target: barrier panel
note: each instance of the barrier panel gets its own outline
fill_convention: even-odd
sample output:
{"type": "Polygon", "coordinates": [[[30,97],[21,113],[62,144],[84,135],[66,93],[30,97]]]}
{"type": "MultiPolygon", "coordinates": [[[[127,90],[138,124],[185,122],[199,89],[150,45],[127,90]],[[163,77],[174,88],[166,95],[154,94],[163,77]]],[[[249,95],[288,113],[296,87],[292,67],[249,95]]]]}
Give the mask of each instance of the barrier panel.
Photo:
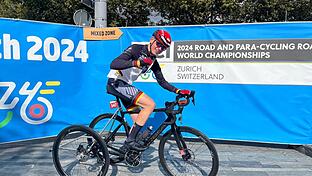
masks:
{"type": "MultiPolygon", "coordinates": [[[[186,108],[183,115],[183,125],[192,126],[202,131],[211,138],[216,139],[291,144],[312,144],[312,138],[312,53],[312,22],[213,25],[146,27],[137,27],[119,28],[105,32],[92,32],[85,41],[83,28],[76,26],[7,19],[0,19],[0,67],[1,71],[0,88],[0,143],[54,136],[67,126],[73,124],[81,124],[88,125],[95,116],[102,113],[113,112],[109,107],[109,101],[115,98],[106,93],[106,83],[110,62],[132,43],[147,43],[155,29],[165,29],[171,33],[174,43],[168,50],[158,56],[165,78],[174,85],[179,88],[196,90],[196,106],[191,105],[186,108]],[[110,36],[117,34],[113,30],[119,30],[118,37],[110,36]],[[92,40],[92,37],[101,37],[101,40],[92,40]]],[[[174,99],[175,95],[161,88],[156,82],[152,71],[140,77],[135,85],[154,99],[158,107],[164,107],[164,102],[174,99]]],[[[159,119],[163,119],[162,115],[157,114],[149,119],[148,124],[157,125],[159,119]]]]}

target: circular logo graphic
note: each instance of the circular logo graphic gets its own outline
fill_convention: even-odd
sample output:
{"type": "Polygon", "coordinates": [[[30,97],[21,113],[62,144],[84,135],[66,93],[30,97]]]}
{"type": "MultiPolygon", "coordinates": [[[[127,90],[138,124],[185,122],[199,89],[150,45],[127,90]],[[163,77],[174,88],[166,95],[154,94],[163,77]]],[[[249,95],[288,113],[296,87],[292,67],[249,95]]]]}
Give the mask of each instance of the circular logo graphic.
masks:
{"type": "Polygon", "coordinates": [[[42,118],[45,113],[45,111],[44,107],[40,104],[36,104],[32,105],[29,109],[29,114],[34,118],[42,118]]]}
{"type": "Polygon", "coordinates": [[[150,74],[149,73],[145,73],[141,75],[141,78],[145,80],[147,80],[150,76],[150,74]]]}
{"type": "Polygon", "coordinates": [[[51,103],[46,99],[42,97],[38,97],[37,100],[45,105],[45,108],[43,105],[39,104],[32,104],[27,112],[31,117],[28,117],[26,113],[26,110],[27,106],[29,103],[29,101],[25,101],[22,105],[22,106],[20,110],[21,116],[24,121],[30,124],[34,124],[35,125],[44,123],[48,121],[52,116],[53,109],[51,103]]]}
{"type": "Polygon", "coordinates": [[[0,128],[2,128],[8,124],[11,120],[13,116],[13,112],[12,111],[8,111],[7,114],[6,118],[2,121],[0,123],[0,128]]]}

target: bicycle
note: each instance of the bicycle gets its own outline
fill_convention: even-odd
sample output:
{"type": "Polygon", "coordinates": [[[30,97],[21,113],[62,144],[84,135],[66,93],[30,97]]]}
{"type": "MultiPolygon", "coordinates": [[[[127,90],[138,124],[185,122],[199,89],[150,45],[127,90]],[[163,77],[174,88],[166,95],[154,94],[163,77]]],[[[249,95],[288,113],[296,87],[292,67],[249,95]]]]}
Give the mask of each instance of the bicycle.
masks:
{"type": "MultiPolygon", "coordinates": [[[[138,141],[144,146],[146,147],[150,146],[159,135],[169,126],[172,127],[162,137],[159,144],[158,153],[160,162],[165,171],[169,175],[177,175],[181,174],[194,175],[205,175],[214,176],[217,174],[219,166],[219,161],[218,154],[213,144],[209,138],[199,131],[193,128],[185,126],[179,126],[175,123],[178,118],[182,123],[182,111],[190,102],[190,97],[195,106],[195,91],[191,91],[191,94],[185,96],[177,95],[175,101],[165,103],[165,108],[154,109],[154,112],[164,112],[167,116],[166,120],[150,135],[146,134],[146,131],[138,137],[138,141]],[[199,148],[203,146],[208,152],[204,152],[199,148]],[[195,157],[196,152],[199,152],[200,156],[199,158],[195,157]],[[195,158],[200,160],[195,163],[195,158]],[[200,147],[195,150],[193,147],[200,147]],[[181,114],[181,117],[176,116],[181,114]],[[195,173],[188,173],[192,171],[195,173]],[[187,167],[193,167],[191,169],[187,167]]],[[[121,133],[125,137],[129,135],[130,127],[125,119],[125,115],[134,113],[130,111],[123,111],[122,107],[120,107],[120,101],[118,97],[116,97],[116,101],[112,102],[117,109],[114,113],[103,114],[98,116],[90,123],[89,127],[97,131],[107,145],[109,151],[111,163],[116,163],[124,161],[131,167],[138,167],[142,162],[142,151],[130,150],[124,155],[119,149],[125,138],[123,140],[116,140],[116,137],[120,136],[121,133]]]]}

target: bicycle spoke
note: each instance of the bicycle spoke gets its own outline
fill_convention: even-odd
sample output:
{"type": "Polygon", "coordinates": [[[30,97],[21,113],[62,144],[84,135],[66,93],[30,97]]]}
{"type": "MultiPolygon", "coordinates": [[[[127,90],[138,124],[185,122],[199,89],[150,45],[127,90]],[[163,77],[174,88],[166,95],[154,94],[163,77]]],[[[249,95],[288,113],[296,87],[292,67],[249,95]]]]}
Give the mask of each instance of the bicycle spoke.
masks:
{"type": "MultiPolygon", "coordinates": [[[[192,152],[196,153],[198,150],[203,151],[199,149],[203,149],[201,147],[205,145],[203,143],[202,145],[197,148],[197,149],[192,152]]],[[[201,153],[200,151],[199,153],[201,153]]],[[[205,151],[205,148],[204,149],[205,151]]]]}
{"type": "Polygon", "coordinates": [[[60,147],[59,149],[71,151],[76,151],[76,149],[72,149],[60,147]]]}
{"type": "Polygon", "coordinates": [[[90,124],[90,127],[96,130],[104,140],[107,145],[109,153],[114,156],[120,156],[120,152],[119,149],[123,144],[125,140],[128,133],[128,126],[126,122],[119,116],[118,116],[115,111],[115,114],[105,114],[97,116],[90,124]],[[125,133],[126,135],[119,136],[118,134],[122,134],[120,133],[125,133]]]}
{"type": "MultiPolygon", "coordinates": [[[[65,139],[70,141],[68,141],[64,144],[61,145],[64,146],[79,140],[83,138],[87,138],[87,139],[91,137],[88,136],[82,135],[79,137],[75,138],[71,140],[67,139],[65,139]]],[[[71,137],[70,136],[70,138],[71,138],[71,137]]]]}
{"type": "Polygon", "coordinates": [[[207,141],[202,137],[200,133],[196,134],[189,128],[185,127],[187,131],[181,131],[181,142],[185,148],[181,152],[179,149],[175,139],[174,140],[173,134],[171,137],[169,136],[164,139],[165,143],[162,143],[163,147],[161,149],[163,154],[163,158],[161,162],[167,172],[171,175],[210,175],[211,173],[215,174],[217,172],[218,166],[216,166],[214,162],[218,162],[218,159],[214,161],[214,157],[211,153],[210,147],[208,145],[207,141]],[[217,170],[212,171],[215,165],[217,170]],[[164,165],[164,161],[167,163],[164,165]]]}

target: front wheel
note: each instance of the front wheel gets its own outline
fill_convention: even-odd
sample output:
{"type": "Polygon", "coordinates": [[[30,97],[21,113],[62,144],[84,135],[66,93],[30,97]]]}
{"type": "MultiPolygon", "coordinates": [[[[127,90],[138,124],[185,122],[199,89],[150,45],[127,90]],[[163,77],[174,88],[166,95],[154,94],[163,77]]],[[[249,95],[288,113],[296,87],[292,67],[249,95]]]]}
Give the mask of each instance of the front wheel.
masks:
{"type": "Polygon", "coordinates": [[[110,161],[108,152],[107,147],[105,143],[97,133],[90,128],[83,126],[78,125],[74,125],[68,127],[61,131],[54,142],[52,152],[53,162],[58,173],[63,176],[69,176],[73,175],[78,176],[82,176],[86,175],[91,176],[104,176],[107,172],[109,165],[110,161]]]}
{"type": "Polygon", "coordinates": [[[170,131],[164,135],[160,142],[159,147],[159,156],[160,162],[165,171],[171,176],[180,175],[206,175],[213,176],[217,175],[218,170],[219,166],[219,161],[217,152],[213,144],[209,138],[199,131],[193,128],[189,127],[178,127],[177,129],[183,148],[179,149],[177,145],[176,139],[172,131],[170,131]]]}

